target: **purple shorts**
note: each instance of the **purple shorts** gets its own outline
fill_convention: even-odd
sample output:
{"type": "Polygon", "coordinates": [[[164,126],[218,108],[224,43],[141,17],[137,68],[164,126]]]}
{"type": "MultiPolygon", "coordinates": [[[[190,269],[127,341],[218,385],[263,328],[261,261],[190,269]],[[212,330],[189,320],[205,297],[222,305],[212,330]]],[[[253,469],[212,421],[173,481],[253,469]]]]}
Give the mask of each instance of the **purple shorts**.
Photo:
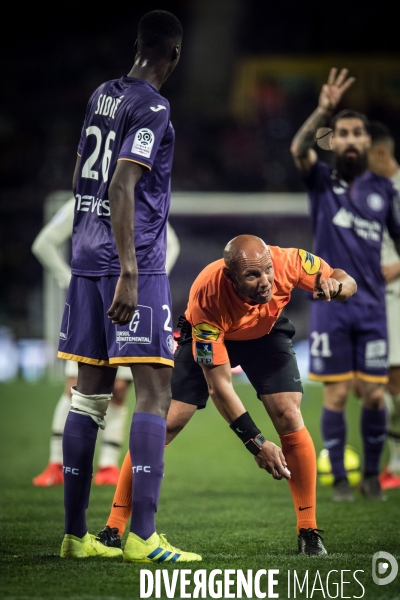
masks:
{"type": "Polygon", "coordinates": [[[173,367],[174,362],[173,357],[174,344],[172,327],[171,298],[169,282],[167,275],[140,275],[138,283],[138,305],[131,322],[124,326],[112,324],[106,313],[112,302],[118,276],[86,277],[73,275],[68,289],[65,307],[61,325],[58,357],[96,365],[115,366],[136,363],[158,363],[173,367]]]}
{"type": "Polygon", "coordinates": [[[381,306],[367,306],[350,300],[344,303],[334,302],[322,302],[312,301],[310,317],[309,354],[309,380],[328,382],[336,382],[349,380],[356,376],[365,381],[380,383],[386,383],[388,371],[388,343],[385,306],[383,301],[381,306]]]}

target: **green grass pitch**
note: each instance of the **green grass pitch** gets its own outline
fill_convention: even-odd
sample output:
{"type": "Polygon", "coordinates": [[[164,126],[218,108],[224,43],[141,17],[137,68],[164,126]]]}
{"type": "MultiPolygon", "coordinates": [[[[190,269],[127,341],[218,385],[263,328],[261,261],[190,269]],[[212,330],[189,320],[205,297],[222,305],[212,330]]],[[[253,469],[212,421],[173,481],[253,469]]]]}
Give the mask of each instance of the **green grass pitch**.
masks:
{"type": "MultiPolygon", "coordinates": [[[[206,410],[199,411],[188,426],[166,450],[165,473],[157,516],[157,531],[165,534],[173,545],[202,554],[204,562],[190,565],[140,565],[124,564],[121,559],[108,560],[102,559],[68,560],[58,558],[63,532],[63,486],[45,489],[33,487],[31,480],[47,463],[51,419],[54,406],[62,390],[62,383],[43,382],[35,384],[16,382],[0,385],[0,489],[1,511],[0,556],[0,598],[15,600],[34,598],[76,600],[139,598],[140,569],[165,569],[172,574],[173,569],[222,569],[246,570],[279,569],[278,586],[273,589],[282,598],[298,598],[361,597],[371,599],[400,599],[400,574],[390,585],[380,586],[373,583],[371,567],[373,553],[386,550],[400,560],[400,490],[389,490],[387,502],[368,502],[358,494],[353,504],[333,504],[330,500],[331,489],[318,485],[318,526],[326,531],[323,536],[329,555],[325,558],[298,556],[294,511],[288,487],[285,481],[277,482],[260,469],[210,403],[206,410]],[[301,582],[308,571],[309,591],[293,592],[293,570],[301,582]],[[318,583],[311,591],[318,571],[324,588],[318,583]],[[355,570],[365,590],[352,577],[355,570]],[[327,593],[326,578],[329,570],[331,585],[327,593]],[[291,577],[290,597],[288,590],[288,570],[291,577]],[[347,582],[340,587],[340,576],[347,582]]],[[[302,407],[304,419],[313,437],[318,452],[322,447],[319,425],[322,391],[319,385],[306,384],[302,407]]],[[[92,486],[88,518],[89,531],[96,533],[105,525],[115,488],[92,486]]],[[[237,377],[235,386],[246,407],[267,438],[279,444],[279,439],[252,388],[237,377]]],[[[353,398],[347,408],[348,441],[360,451],[359,419],[360,404],[353,398]]],[[[260,589],[267,593],[267,578],[263,577],[260,589]]],[[[130,408],[135,405],[132,391],[129,397],[130,408]]],[[[175,598],[181,597],[178,584],[175,598]]],[[[162,586],[161,598],[167,597],[162,586]]]]}

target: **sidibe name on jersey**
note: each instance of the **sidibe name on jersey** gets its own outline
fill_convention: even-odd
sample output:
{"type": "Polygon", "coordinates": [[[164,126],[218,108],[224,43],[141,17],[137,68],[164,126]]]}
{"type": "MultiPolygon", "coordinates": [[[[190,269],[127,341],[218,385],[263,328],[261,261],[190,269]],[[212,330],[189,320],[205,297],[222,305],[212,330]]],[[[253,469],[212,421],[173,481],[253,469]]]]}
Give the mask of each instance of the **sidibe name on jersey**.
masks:
{"type": "Polygon", "coordinates": [[[109,200],[100,199],[90,195],[83,195],[77,194],[76,197],[77,202],[76,209],[77,211],[86,212],[96,212],[100,216],[110,216],[109,200]]]}
{"type": "Polygon", "coordinates": [[[115,98],[106,95],[100,94],[98,100],[96,109],[95,114],[99,114],[103,116],[108,116],[112,119],[114,119],[117,110],[124,96],[120,96],[119,98],[115,98]]]}

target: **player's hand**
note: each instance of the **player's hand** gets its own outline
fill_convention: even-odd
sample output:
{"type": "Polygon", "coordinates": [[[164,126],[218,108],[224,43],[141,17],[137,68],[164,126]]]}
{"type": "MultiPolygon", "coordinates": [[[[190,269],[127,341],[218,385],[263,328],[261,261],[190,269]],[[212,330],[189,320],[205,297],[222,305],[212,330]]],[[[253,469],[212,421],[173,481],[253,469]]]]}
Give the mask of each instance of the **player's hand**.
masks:
{"type": "Polygon", "coordinates": [[[395,263],[382,265],[381,268],[382,273],[385,280],[385,283],[388,284],[400,277],[400,261],[395,263]]]}
{"type": "Polygon", "coordinates": [[[322,89],[319,97],[318,106],[324,110],[332,112],[336,107],[341,99],[345,91],[354,83],[355,79],[354,77],[348,77],[348,69],[343,67],[337,75],[337,68],[331,68],[327,83],[322,86],[322,89]]]}
{"type": "Polygon", "coordinates": [[[320,269],[316,274],[314,282],[313,297],[316,301],[317,300],[331,301],[331,298],[338,292],[339,288],[339,283],[336,279],[330,278],[322,278],[322,272],[320,269]]]}
{"type": "Polygon", "coordinates": [[[260,468],[264,469],[271,474],[274,479],[280,480],[283,478],[290,479],[290,475],[285,458],[280,448],[275,444],[269,441],[265,441],[261,447],[260,452],[254,456],[255,460],[260,468]]]}
{"type": "Polygon", "coordinates": [[[131,321],[135,312],[137,304],[137,276],[120,276],[117,283],[112,304],[108,310],[107,315],[111,320],[113,324],[125,325],[131,321]]]}

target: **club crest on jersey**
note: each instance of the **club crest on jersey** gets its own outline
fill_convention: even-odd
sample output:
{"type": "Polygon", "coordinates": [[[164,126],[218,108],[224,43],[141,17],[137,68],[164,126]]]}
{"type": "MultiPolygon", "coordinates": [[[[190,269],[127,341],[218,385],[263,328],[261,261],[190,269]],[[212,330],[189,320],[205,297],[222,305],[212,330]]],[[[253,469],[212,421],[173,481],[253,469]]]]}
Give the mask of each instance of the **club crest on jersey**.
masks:
{"type": "Polygon", "coordinates": [[[195,325],[193,329],[193,333],[195,338],[199,340],[214,341],[218,339],[220,332],[218,328],[210,324],[206,323],[200,323],[195,325]]]}
{"type": "Polygon", "coordinates": [[[299,248],[298,253],[301,259],[302,268],[307,274],[312,275],[316,274],[321,267],[321,259],[307,251],[300,249],[299,248]]]}
{"type": "Polygon", "coordinates": [[[367,196],[367,201],[368,205],[372,210],[377,211],[381,211],[384,207],[384,201],[381,195],[376,193],[372,193],[367,196]]]}
{"type": "Polygon", "coordinates": [[[146,128],[142,128],[136,132],[133,144],[132,146],[131,153],[136,154],[148,158],[150,157],[155,138],[154,134],[151,130],[146,128]]]}
{"type": "Polygon", "coordinates": [[[196,342],[196,362],[203,364],[212,365],[213,363],[212,343],[196,342]]]}

